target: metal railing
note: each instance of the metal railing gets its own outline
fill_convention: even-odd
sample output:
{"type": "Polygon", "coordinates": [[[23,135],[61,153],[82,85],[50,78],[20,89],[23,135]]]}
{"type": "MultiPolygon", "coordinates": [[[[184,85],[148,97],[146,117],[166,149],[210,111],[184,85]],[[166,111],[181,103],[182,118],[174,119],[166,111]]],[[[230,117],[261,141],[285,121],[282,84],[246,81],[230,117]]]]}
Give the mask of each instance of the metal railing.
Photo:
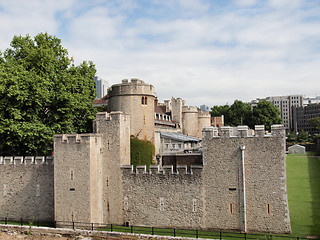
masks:
{"type": "MultiPolygon", "coordinates": [[[[199,238],[226,239],[234,240],[238,239],[251,240],[263,240],[261,239],[270,240],[282,240],[286,239],[291,240],[297,240],[310,239],[310,237],[305,237],[289,235],[284,235],[265,233],[245,233],[237,231],[213,231],[198,229],[191,229],[169,228],[152,227],[138,226],[129,225],[129,223],[122,225],[109,224],[97,223],[91,223],[72,221],[73,222],[61,221],[52,221],[46,222],[32,219],[14,218],[0,218],[0,224],[4,224],[6,225],[11,224],[23,226],[36,226],[40,227],[42,226],[54,228],[58,227],[75,229],[104,231],[115,232],[131,233],[153,235],[157,235],[179,237],[199,238]]],[[[311,239],[319,239],[319,237],[315,237],[311,239]]]]}

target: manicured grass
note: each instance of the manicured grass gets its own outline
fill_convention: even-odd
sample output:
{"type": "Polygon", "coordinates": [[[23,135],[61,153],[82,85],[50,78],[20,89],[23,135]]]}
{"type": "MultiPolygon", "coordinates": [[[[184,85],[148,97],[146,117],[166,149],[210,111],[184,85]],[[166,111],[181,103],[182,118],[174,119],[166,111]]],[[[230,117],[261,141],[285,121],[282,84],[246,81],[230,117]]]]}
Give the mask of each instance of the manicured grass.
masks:
{"type": "Polygon", "coordinates": [[[293,235],[300,236],[316,235],[320,236],[320,162],[316,157],[310,156],[311,154],[302,155],[294,154],[287,155],[287,184],[289,207],[291,222],[291,224],[293,235]]]}
{"type": "Polygon", "coordinates": [[[307,152],[304,154],[290,154],[287,156],[319,156],[320,154],[320,153],[316,152],[307,152]]]}

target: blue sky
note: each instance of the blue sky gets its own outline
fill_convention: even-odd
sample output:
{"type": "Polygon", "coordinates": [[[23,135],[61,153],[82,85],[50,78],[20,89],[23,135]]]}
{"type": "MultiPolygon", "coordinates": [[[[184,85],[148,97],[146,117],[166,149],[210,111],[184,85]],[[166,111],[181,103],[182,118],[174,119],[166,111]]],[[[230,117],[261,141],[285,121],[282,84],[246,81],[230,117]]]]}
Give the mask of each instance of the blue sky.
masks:
{"type": "Polygon", "coordinates": [[[76,63],[91,59],[96,64],[97,75],[109,81],[110,84],[118,83],[125,78],[139,78],[153,85],[160,101],[173,97],[180,97],[186,100],[188,105],[211,105],[232,104],[235,99],[247,101],[260,97],[295,94],[301,94],[310,97],[320,94],[320,1],[316,0],[142,0],[54,0],[0,0],[0,51],[6,49],[14,35],[35,35],[40,32],[47,32],[60,38],[64,47],[68,49],[69,55],[74,57],[76,63]]]}

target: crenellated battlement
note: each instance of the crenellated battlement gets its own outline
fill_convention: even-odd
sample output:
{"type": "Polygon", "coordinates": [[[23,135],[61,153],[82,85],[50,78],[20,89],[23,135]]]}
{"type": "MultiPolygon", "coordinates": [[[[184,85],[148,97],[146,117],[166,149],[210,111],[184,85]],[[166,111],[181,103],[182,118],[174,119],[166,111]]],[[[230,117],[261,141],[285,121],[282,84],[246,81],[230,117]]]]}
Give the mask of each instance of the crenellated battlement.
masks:
{"type": "Polygon", "coordinates": [[[198,118],[210,118],[211,116],[209,112],[204,112],[200,110],[198,112],[198,118]]]}
{"type": "Polygon", "coordinates": [[[54,163],[54,157],[52,156],[28,156],[22,157],[24,156],[0,156],[0,165],[53,165],[54,163]]]}
{"type": "Polygon", "coordinates": [[[202,133],[203,138],[229,138],[236,137],[240,138],[257,137],[284,137],[285,135],[285,129],[283,125],[272,125],[271,128],[271,133],[266,133],[264,125],[255,125],[254,135],[250,135],[248,126],[238,126],[234,132],[235,128],[229,126],[225,126],[220,128],[220,135],[217,128],[213,127],[207,127],[203,128],[202,133]]]}
{"type": "Polygon", "coordinates": [[[187,166],[188,165],[177,165],[176,170],[175,172],[174,169],[173,165],[165,165],[161,167],[162,166],[156,165],[150,165],[149,169],[148,171],[146,165],[138,165],[134,171],[134,165],[123,165],[121,168],[123,172],[124,175],[134,175],[138,176],[147,175],[184,175],[201,174],[202,170],[202,165],[191,165],[190,170],[189,172],[187,166]]]}
{"type": "Polygon", "coordinates": [[[198,108],[195,106],[183,106],[182,108],[182,112],[185,113],[198,113],[198,108]]]}
{"type": "Polygon", "coordinates": [[[76,143],[80,144],[82,143],[86,144],[91,138],[94,138],[98,136],[95,134],[91,134],[91,133],[89,134],[58,134],[54,136],[55,140],[58,140],[63,143],[76,143]]]}
{"type": "Polygon", "coordinates": [[[146,84],[145,82],[141,80],[136,78],[132,78],[129,82],[128,79],[124,79],[123,78],[122,83],[113,85],[108,89],[108,99],[114,96],[133,95],[145,95],[154,96],[154,86],[150,84],[146,84]]]}

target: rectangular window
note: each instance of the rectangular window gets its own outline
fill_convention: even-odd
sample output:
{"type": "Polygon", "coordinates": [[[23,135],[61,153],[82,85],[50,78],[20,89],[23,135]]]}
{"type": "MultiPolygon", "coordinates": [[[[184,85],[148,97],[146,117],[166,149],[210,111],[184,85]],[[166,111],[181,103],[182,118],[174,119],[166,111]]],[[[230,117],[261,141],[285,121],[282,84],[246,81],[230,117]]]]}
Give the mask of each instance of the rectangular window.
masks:
{"type": "Polygon", "coordinates": [[[169,148],[169,144],[165,144],[165,148],[168,149],[169,148]]]}
{"type": "Polygon", "coordinates": [[[172,144],[172,148],[175,149],[175,144],[172,144]]]}
{"type": "Polygon", "coordinates": [[[267,203],[266,210],[267,210],[267,214],[270,214],[270,205],[271,204],[267,203]]]}
{"type": "Polygon", "coordinates": [[[70,170],[70,180],[74,181],[72,180],[74,180],[74,171],[72,170],[70,170]]]}
{"type": "Polygon", "coordinates": [[[230,203],[229,206],[229,214],[233,215],[234,211],[233,207],[233,203],[230,203]]]}
{"type": "Polygon", "coordinates": [[[128,198],[126,197],[124,197],[124,210],[128,210],[128,198]]]}
{"type": "Polygon", "coordinates": [[[178,148],[181,149],[182,145],[180,144],[178,144],[178,148]]]}
{"type": "Polygon", "coordinates": [[[36,187],[36,196],[39,197],[40,195],[40,184],[37,184],[36,187]]]}
{"type": "Polygon", "coordinates": [[[160,198],[160,207],[159,205],[160,211],[164,211],[164,198],[160,198]]]}
{"type": "Polygon", "coordinates": [[[196,206],[196,204],[197,200],[195,199],[193,199],[193,210],[191,211],[196,212],[197,211],[196,206]]]}

